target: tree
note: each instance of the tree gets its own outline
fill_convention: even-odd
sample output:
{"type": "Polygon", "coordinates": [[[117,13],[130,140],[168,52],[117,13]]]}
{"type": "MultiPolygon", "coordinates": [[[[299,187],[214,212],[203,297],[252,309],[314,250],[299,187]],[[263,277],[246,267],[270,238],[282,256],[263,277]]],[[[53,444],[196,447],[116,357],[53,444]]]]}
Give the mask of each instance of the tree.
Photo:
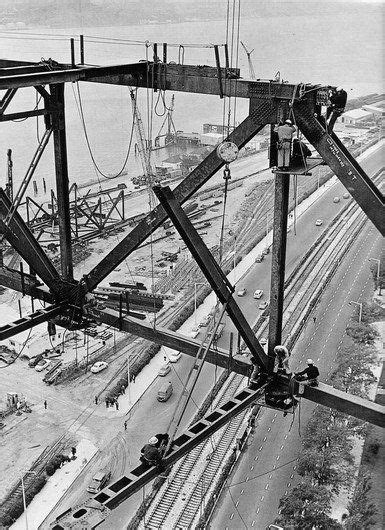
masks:
{"type": "Polygon", "coordinates": [[[369,493],[372,487],[370,475],[364,471],[359,477],[353,497],[348,506],[348,516],[345,520],[345,525],[348,530],[370,530],[376,522],[375,516],[377,512],[375,505],[369,500],[369,493]]]}
{"type": "Polygon", "coordinates": [[[378,337],[378,332],[369,325],[365,323],[352,322],[348,327],[347,325],[346,331],[347,335],[351,337],[354,341],[366,344],[373,344],[374,340],[378,337]]]}
{"type": "Polygon", "coordinates": [[[339,523],[327,515],[330,511],[331,503],[331,496],[329,491],[323,486],[315,486],[310,479],[305,479],[292,490],[289,495],[282,498],[279,505],[281,512],[275,523],[285,526],[293,525],[296,530],[307,530],[313,527],[322,530],[335,530],[343,528],[339,523]]]}
{"type": "Polygon", "coordinates": [[[341,459],[340,454],[333,451],[333,446],[324,447],[321,451],[311,448],[302,451],[299,457],[297,471],[300,476],[311,477],[315,483],[321,486],[327,486],[331,488],[332,493],[338,494],[341,488],[347,484],[351,475],[349,472],[350,466],[344,468],[341,464],[341,459]]]}

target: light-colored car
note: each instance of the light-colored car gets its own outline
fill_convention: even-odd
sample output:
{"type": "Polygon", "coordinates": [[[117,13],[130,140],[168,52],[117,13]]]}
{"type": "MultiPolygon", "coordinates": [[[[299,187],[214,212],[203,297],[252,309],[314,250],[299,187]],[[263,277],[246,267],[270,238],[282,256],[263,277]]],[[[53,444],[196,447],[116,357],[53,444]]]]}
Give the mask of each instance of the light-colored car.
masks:
{"type": "Polygon", "coordinates": [[[350,198],[350,194],[347,192],[346,191],[343,195],[344,200],[345,199],[349,199],[350,198]]]}
{"type": "Polygon", "coordinates": [[[237,295],[240,297],[245,296],[247,292],[247,289],[246,288],[242,288],[238,290],[237,295]]]}
{"type": "Polygon", "coordinates": [[[337,196],[333,198],[333,202],[335,203],[339,203],[340,202],[340,198],[341,197],[337,196]]]}
{"type": "Polygon", "coordinates": [[[48,359],[43,359],[39,361],[35,367],[35,370],[39,372],[44,370],[47,369],[51,365],[51,361],[48,359]]]}
{"type": "Polygon", "coordinates": [[[170,362],[174,363],[178,361],[181,357],[182,356],[181,352],[175,351],[173,351],[173,352],[169,354],[168,359],[170,362]]]}
{"type": "Polygon", "coordinates": [[[96,373],[100,372],[108,367],[108,363],[103,361],[99,361],[97,362],[92,365],[91,370],[92,373],[96,373]]]}
{"type": "Polygon", "coordinates": [[[169,363],[164,363],[159,370],[158,375],[158,376],[163,377],[167,375],[171,370],[171,367],[169,363]]]}
{"type": "Polygon", "coordinates": [[[260,301],[258,308],[259,306],[259,309],[263,310],[267,308],[268,304],[268,302],[266,301],[262,301],[261,303],[260,301]]]}
{"type": "Polygon", "coordinates": [[[321,219],[317,219],[315,223],[316,226],[322,226],[323,222],[323,220],[321,219]]]}
{"type": "Polygon", "coordinates": [[[259,289],[260,290],[256,290],[253,295],[254,298],[257,299],[261,298],[263,295],[263,290],[259,289]]]}

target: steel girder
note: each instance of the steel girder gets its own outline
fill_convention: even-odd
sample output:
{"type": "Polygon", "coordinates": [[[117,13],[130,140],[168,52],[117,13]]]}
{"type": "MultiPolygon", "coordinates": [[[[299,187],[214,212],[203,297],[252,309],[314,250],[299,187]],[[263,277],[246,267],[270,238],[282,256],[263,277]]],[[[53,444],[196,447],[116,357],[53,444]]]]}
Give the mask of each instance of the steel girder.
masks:
{"type": "Polygon", "coordinates": [[[9,324],[0,327],[0,342],[10,337],[33,327],[41,323],[51,320],[55,317],[63,313],[66,306],[61,304],[62,305],[54,305],[39,309],[33,313],[19,319],[9,324]]]}
{"type": "Polygon", "coordinates": [[[199,235],[169,187],[154,186],[153,189],[158,199],[169,216],[184,242],[202,271],[221,303],[226,305],[226,311],[230,317],[234,325],[242,337],[256,362],[262,369],[267,370],[267,357],[263,349],[235,300],[232,295],[235,290],[228,281],[225,275],[199,235]]]}
{"type": "MultiPolygon", "coordinates": [[[[195,357],[201,345],[200,342],[186,337],[176,332],[158,326],[155,328],[149,323],[126,316],[121,316],[118,311],[107,308],[105,309],[94,309],[90,312],[99,321],[117,329],[136,335],[153,342],[182,352],[190,356],[195,357]]],[[[250,374],[252,366],[248,358],[240,355],[229,357],[228,352],[220,348],[210,348],[206,357],[207,362],[240,374],[246,376],[250,374]]]]}
{"type": "Polygon", "coordinates": [[[41,285],[34,276],[4,266],[0,268],[0,285],[23,293],[37,299],[50,303],[54,302],[54,295],[41,285]]]}
{"type": "Polygon", "coordinates": [[[385,197],[334,133],[328,134],[317,120],[306,101],[294,102],[293,108],[296,121],[300,129],[309,141],[317,150],[327,164],[334,172],[339,179],[383,236],[385,236],[385,197]]]}
{"type": "MultiPolygon", "coordinates": [[[[152,233],[168,218],[162,205],[158,205],[126,236],[118,243],[116,247],[99,262],[83,279],[87,290],[91,291],[144,241],[152,233]]],[[[219,170],[224,166],[224,161],[219,158],[214,150],[173,190],[178,203],[183,204],[219,170]]],[[[269,101],[262,101],[255,105],[248,117],[228,136],[226,140],[233,142],[240,148],[258,133],[275,113],[276,107],[269,101]]]]}

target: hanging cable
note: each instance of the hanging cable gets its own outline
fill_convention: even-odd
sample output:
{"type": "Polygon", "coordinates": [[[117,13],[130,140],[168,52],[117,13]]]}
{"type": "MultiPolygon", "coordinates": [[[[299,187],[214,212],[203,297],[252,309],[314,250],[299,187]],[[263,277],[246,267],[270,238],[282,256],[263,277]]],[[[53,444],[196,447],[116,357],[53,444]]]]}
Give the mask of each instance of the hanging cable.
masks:
{"type": "Polygon", "coordinates": [[[91,147],[88,135],[87,128],[84,115],[81,95],[79,86],[79,82],[76,82],[79,101],[77,101],[74,90],[73,84],[71,84],[74,95],[74,98],[77,106],[83,129],[85,137],[88,150],[93,164],[97,172],[104,178],[108,180],[112,180],[119,177],[123,172],[126,166],[131,150],[133,134],[134,125],[132,123],[129,141],[127,152],[122,166],[118,173],[112,176],[105,174],[99,167],[96,161],[93,153],[91,147]]]}
{"type": "MultiPolygon", "coordinates": [[[[239,60],[239,45],[240,37],[239,39],[240,33],[240,14],[241,10],[240,5],[240,0],[238,0],[238,12],[237,27],[236,48],[236,61],[235,66],[236,70],[238,68],[239,60]]],[[[234,107],[233,118],[233,127],[235,128],[236,124],[236,120],[237,100],[238,82],[238,78],[236,78],[235,81],[234,107]]]]}

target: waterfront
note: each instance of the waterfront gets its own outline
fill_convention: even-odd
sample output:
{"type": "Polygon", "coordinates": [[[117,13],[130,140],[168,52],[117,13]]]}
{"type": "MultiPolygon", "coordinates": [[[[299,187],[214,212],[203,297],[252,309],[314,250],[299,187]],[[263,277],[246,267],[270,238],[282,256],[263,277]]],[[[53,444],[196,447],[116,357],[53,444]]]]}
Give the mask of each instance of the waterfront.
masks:
{"type": "MultiPolygon", "coordinates": [[[[288,17],[279,15],[261,19],[243,19],[241,25],[241,37],[254,52],[252,57],[257,76],[271,79],[279,69],[284,80],[339,84],[347,88],[350,98],[365,93],[383,92],[382,29],[381,4],[344,3],[345,8],[333,12],[332,4],[321,14],[314,18],[312,3],[304,3],[302,13],[288,17]]],[[[94,35],[118,39],[145,40],[174,43],[220,43],[225,41],[225,20],[217,21],[119,27],[78,28],[58,30],[28,28],[25,33],[33,32],[55,36],[56,40],[20,39],[21,31],[15,39],[1,39],[2,58],[38,61],[42,57],[69,62],[69,36],[86,35],[86,64],[109,64],[128,63],[146,58],[145,47],[89,42],[94,35]]],[[[126,155],[131,129],[132,117],[129,93],[126,87],[80,83],[80,91],[91,148],[100,170],[107,175],[114,175],[121,169],[126,155]]],[[[66,88],[68,158],[70,182],[83,183],[99,177],[93,167],[87,148],[77,106],[78,96],[76,84],[66,88]]],[[[21,123],[3,124],[3,133],[0,137],[0,162],[5,170],[7,148],[13,149],[15,183],[19,182],[29,164],[37,145],[37,136],[42,134],[43,124],[41,119],[38,130],[35,118],[21,123]]],[[[176,93],[175,123],[177,129],[201,132],[203,122],[222,123],[223,102],[217,97],[192,94],[176,93]]],[[[45,178],[49,189],[54,182],[53,149],[49,144],[34,177],[41,195],[41,179],[45,178]]],[[[185,48],[185,64],[214,64],[213,48],[185,48]]],[[[146,90],[141,90],[138,99],[145,127],[155,136],[164,118],[153,113],[152,126],[148,124],[146,90]]],[[[12,111],[34,107],[36,103],[33,89],[20,89],[12,106],[12,111]]],[[[140,173],[141,167],[133,149],[127,164],[128,175],[117,180],[127,182],[132,175],[140,173]]],[[[240,122],[247,112],[245,101],[238,101],[235,120],[240,122]]],[[[248,77],[248,70],[245,54],[240,52],[241,76],[248,77]]],[[[178,48],[170,48],[169,60],[178,61],[178,48]]],[[[154,160],[168,156],[161,150],[154,153],[154,160]]],[[[148,96],[155,106],[157,94],[148,96]]],[[[5,171],[2,170],[0,184],[4,185],[5,171]]],[[[157,107],[158,114],[162,114],[162,104],[157,107]]],[[[172,94],[166,94],[167,103],[172,94]]],[[[102,184],[106,180],[99,175],[102,184]]],[[[32,184],[29,192],[32,196],[32,184]]]]}

